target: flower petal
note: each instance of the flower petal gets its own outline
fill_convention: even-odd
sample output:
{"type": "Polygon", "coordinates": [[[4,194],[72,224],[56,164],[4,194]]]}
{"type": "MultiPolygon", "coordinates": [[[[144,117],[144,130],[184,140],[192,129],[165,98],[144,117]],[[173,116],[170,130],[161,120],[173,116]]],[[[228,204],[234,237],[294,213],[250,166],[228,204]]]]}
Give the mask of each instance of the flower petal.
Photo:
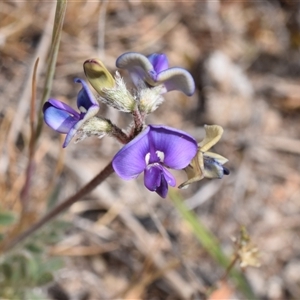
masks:
{"type": "Polygon", "coordinates": [[[178,90],[189,96],[190,96],[194,93],[195,89],[195,85],[194,80],[191,74],[186,70],[178,67],[174,67],[161,72],[157,75],[156,80],[157,84],[159,84],[163,83],[166,87],[167,91],[178,90]]]}
{"type": "Polygon", "coordinates": [[[174,177],[167,169],[163,167],[163,176],[166,180],[166,181],[170,186],[175,187],[176,185],[176,181],[174,177]]]}
{"type": "MultiPolygon", "coordinates": [[[[62,147],[64,148],[67,147],[71,140],[74,136],[76,134],[77,130],[75,127],[74,125],[74,127],[70,129],[70,130],[67,134],[66,136],[62,147]]],[[[76,126],[78,124],[77,122],[76,126]]]]}
{"type": "Polygon", "coordinates": [[[152,64],[150,60],[145,56],[139,53],[135,52],[127,52],[118,57],[116,61],[116,66],[119,68],[123,69],[127,69],[129,70],[136,67],[139,67],[145,72],[153,71],[154,69],[152,64]]]}
{"type": "Polygon", "coordinates": [[[218,163],[215,159],[209,157],[205,157],[204,155],[204,177],[212,179],[214,178],[218,178],[221,179],[224,175],[224,169],[222,165],[218,163]]]}
{"type": "Polygon", "coordinates": [[[155,85],[155,81],[154,82],[153,77],[155,80],[156,77],[156,72],[152,64],[148,59],[147,57],[139,53],[133,52],[128,52],[123,54],[117,59],[116,64],[117,67],[123,69],[127,69],[130,73],[133,82],[136,86],[140,86],[140,81],[145,81],[149,83],[151,85],[155,85]]]}
{"type": "Polygon", "coordinates": [[[168,185],[166,180],[164,176],[161,177],[161,182],[160,186],[156,189],[156,193],[163,198],[165,198],[167,196],[168,190],[168,185]]]}
{"type": "Polygon", "coordinates": [[[178,189],[186,188],[189,186],[188,185],[194,182],[202,180],[204,177],[204,163],[203,154],[202,152],[198,150],[197,154],[192,160],[189,165],[185,168],[184,169],[187,175],[188,179],[188,180],[179,185],[178,189]]]}
{"type": "Polygon", "coordinates": [[[60,110],[65,111],[74,116],[74,117],[79,119],[80,115],[78,112],[68,105],[58,100],[54,99],[50,99],[44,104],[43,108],[43,112],[45,112],[45,111],[48,107],[52,106],[60,110]]]}
{"type": "Polygon", "coordinates": [[[115,84],[115,81],[113,77],[100,60],[96,58],[93,58],[88,60],[84,62],[84,66],[83,64],[85,74],[88,79],[88,80],[95,90],[101,95],[102,95],[102,90],[105,88],[113,88],[115,84]]]}
{"type": "Polygon", "coordinates": [[[155,53],[148,56],[147,57],[150,62],[153,66],[153,67],[157,74],[158,73],[159,73],[169,68],[167,67],[169,66],[167,57],[165,54],[161,54],[155,53]]]}
{"type": "Polygon", "coordinates": [[[163,163],[168,167],[174,169],[182,169],[186,167],[191,161],[197,152],[197,144],[194,138],[193,138],[186,133],[182,131],[174,129],[170,127],[164,126],[159,126],[149,125],[150,130],[149,135],[150,142],[156,150],[160,151],[164,153],[164,159],[163,163]]]}
{"type": "Polygon", "coordinates": [[[168,184],[172,186],[173,186],[177,185],[175,179],[171,173],[162,166],[160,164],[156,163],[157,164],[150,165],[145,169],[144,176],[144,183],[147,188],[151,191],[154,191],[158,193],[161,197],[165,198],[167,194],[168,190],[168,184]]]}
{"type": "Polygon", "coordinates": [[[82,85],[82,89],[79,92],[77,98],[77,104],[78,108],[82,107],[87,111],[92,106],[98,106],[99,108],[99,105],[90,89],[89,88],[87,84],[84,80],[77,78],[73,80],[75,81],[74,82],[83,84],[82,85]]]}
{"type": "Polygon", "coordinates": [[[227,161],[228,163],[228,159],[216,153],[210,152],[206,152],[203,154],[205,158],[206,157],[212,158],[220,164],[222,165],[226,163],[227,161]]]}
{"type": "Polygon", "coordinates": [[[223,163],[224,164],[229,160],[224,157],[218,154],[210,152],[206,152],[203,154],[204,164],[204,176],[207,178],[222,178],[224,174],[225,175],[229,175],[230,172],[228,168],[223,167],[223,163]]]}
{"type": "Polygon", "coordinates": [[[163,176],[162,166],[158,164],[154,164],[147,166],[147,167],[144,172],[144,183],[146,187],[147,188],[151,191],[156,191],[157,187],[159,187],[161,184],[161,180],[163,176]]]}
{"type": "Polygon", "coordinates": [[[206,135],[204,139],[198,144],[200,147],[202,152],[206,152],[207,151],[217,143],[220,139],[224,131],[222,127],[217,125],[204,125],[205,131],[206,131],[206,135]]]}
{"type": "Polygon", "coordinates": [[[149,144],[148,133],[151,127],[147,127],[146,129],[130,142],[123,147],[114,157],[112,163],[114,169],[117,174],[123,179],[128,180],[136,177],[142,172],[143,172],[146,167],[146,163],[145,158],[147,153],[149,153],[149,144]]]}
{"type": "Polygon", "coordinates": [[[73,116],[68,112],[57,108],[46,102],[43,109],[44,111],[44,120],[48,126],[57,131],[60,133],[68,133],[74,125],[78,122],[78,118],[73,116]]]}

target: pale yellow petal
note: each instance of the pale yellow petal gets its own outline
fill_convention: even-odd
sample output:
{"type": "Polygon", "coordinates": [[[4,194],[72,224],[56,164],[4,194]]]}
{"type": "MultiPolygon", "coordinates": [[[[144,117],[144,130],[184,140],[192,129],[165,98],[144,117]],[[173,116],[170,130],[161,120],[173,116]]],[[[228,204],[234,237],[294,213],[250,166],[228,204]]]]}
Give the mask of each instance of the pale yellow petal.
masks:
{"type": "Polygon", "coordinates": [[[226,159],[219,155],[211,152],[206,152],[203,157],[204,159],[204,171],[203,173],[205,178],[213,179],[214,178],[222,178],[224,175],[224,169],[222,165],[218,160],[222,160],[223,158],[226,162],[226,159]]]}
{"type": "Polygon", "coordinates": [[[113,88],[115,84],[115,80],[114,79],[110,73],[99,59],[95,58],[94,59],[90,59],[84,62],[84,66],[83,64],[85,74],[88,80],[95,90],[101,95],[103,95],[102,89],[107,88],[113,88]]]}
{"type": "Polygon", "coordinates": [[[187,188],[188,185],[192,183],[200,180],[204,178],[203,172],[204,170],[204,166],[203,155],[201,151],[198,151],[197,155],[196,155],[188,166],[184,169],[187,174],[188,178],[188,180],[181,184],[180,184],[178,188],[180,189],[185,188],[187,188]]]}
{"type": "Polygon", "coordinates": [[[226,163],[227,161],[228,163],[228,159],[218,154],[211,152],[205,152],[204,155],[204,157],[207,157],[212,158],[220,164],[222,165],[226,163]]]}
{"type": "Polygon", "coordinates": [[[217,125],[206,125],[204,126],[206,133],[206,135],[204,139],[198,144],[200,147],[202,152],[206,152],[207,151],[219,141],[223,133],[223,129],[221,126],[217,125]]]}
{"type": "Polygon", "coordinates": [[[192,183],[202,180],[204,177],[204,176],[202,173],[201,175],[194,177],[184,182],[178,186],[179,189],[183,189],[186,188],[192,183]]]}
{"type": "Polygon", "coordinates": [[[223,168],[219,165],[215,164],[211,164],[206,167],[205,168],[204,173],[204,177],[209,179],[222,178],[224,174],[223,168]]]}

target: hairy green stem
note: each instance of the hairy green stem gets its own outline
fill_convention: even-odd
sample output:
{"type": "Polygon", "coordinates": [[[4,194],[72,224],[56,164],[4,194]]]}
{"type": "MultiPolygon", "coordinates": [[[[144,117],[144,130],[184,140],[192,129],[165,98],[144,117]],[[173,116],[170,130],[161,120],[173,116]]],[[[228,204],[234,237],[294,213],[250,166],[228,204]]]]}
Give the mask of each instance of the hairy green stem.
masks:
{"type": "Polygon", "coordinates": [[[129,143],[131,139],[130,138],[126,133],[124,133],[122,129],[121,129],[110,121],[111,120],[107,119],[105,120],[110,124],[111,128],[111,132],[109,134],[113,137],[117,139],[120,143],[125,144],[129,143]]]}

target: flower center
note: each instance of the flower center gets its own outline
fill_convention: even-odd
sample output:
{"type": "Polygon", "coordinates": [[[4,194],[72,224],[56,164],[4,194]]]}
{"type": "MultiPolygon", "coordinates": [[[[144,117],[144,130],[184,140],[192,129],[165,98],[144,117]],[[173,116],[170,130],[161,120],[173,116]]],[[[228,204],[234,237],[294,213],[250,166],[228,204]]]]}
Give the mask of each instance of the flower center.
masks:
{"type": "Polygon", "coordinates": [[[156,156],[154,159],[153,156],[150,163],[150,160],[151,154],[152,153],[148,152],[145,157],[145,161],[148,166],[149,163],[153,164],[151,163],[158,163],[156,162],[162,163],[164,160],[164,156],[165,158],[164,152],[158,150],[156,151],[155,152],[156,156]]]}

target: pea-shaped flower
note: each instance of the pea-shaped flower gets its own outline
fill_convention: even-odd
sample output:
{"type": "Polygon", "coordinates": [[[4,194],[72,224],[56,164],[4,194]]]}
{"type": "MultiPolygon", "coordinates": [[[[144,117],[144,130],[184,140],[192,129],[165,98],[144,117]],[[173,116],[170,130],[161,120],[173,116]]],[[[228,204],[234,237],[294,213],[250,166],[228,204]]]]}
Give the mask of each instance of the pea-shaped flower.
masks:
{"type": "Polygon", "coordinates": [[[194,182],[201,180],[204,178],[208,178],[210,179],[217,178],[221,179],[225,175],[229,175],[230,171],[226,167],[222,166],[228,161],[228,159],[218,154],[207,151],[212,147],[219,141],[223,133],[223,127],[216,125],[206,125],[204,126],[206,134],[205,138],[198,145],[198,149],[197,154],[190,163],[185,169],[188,176],[188,180],[180,185],[179,184],[179,188],[183,188],[194,182]]]}
{"type": "Polygon", "coordinates": [[[116,64],[117,67],[123,69],[127,69],[130,73],[132,79],[135,85],[139,87],[141,81],[146,82],[150,86],[164,85],[166,91],[178,90],[181,91],[190,97],[194,92],[195,88],[195,84],[193,79],[190,73],[186,70],[182,68],[176,67],[169,68],[168,60],[165,54],[161,54],[155,53],[148,56],[147,57],[139,53],[133,52],[129,52],[123,54],[117,59],[116,64]]]}
{"type": "Polygon", "coordinates": [[[50,99],[44,104],[43,108],[44,116],[44,120],[46,124],[57,132],[67,134],[64,142],[63,147],[66,147],[77,132],[85,122],[95,116],[99,110],[99,105],[96,100],[85,81],[77,78],[74,81],[82,84],[82,88],[79,92],[77,98],[77,106],[80,112],[78,112],[68,105],[60,101],[54,99],[50,99]]]}
{"type": "Polygon", "coordinates": [[[174,177],[166,168],[179,169],[183,169],[188,165],[197,152],[197,144],[195,140],[185,132],[164,126],[159,126],[149,125],[146,129],[130,142],[123,147],[115,156],[112,163],[115,171],[122,179],[129,180],[135,178],[144,171],[144,184],[149,190],[157,192],[161,197],[165,198],[168,191],[168,185],[175,186],[176,182],[174,177]]]}

